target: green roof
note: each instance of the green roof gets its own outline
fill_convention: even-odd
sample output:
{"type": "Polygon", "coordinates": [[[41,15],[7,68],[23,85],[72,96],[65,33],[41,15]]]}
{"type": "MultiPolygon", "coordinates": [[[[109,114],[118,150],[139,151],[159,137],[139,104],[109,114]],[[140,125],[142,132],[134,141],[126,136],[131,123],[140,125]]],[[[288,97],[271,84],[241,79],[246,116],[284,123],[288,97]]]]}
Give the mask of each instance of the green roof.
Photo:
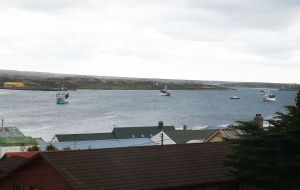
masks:
{"type": "Polygon", "coordinates": [[[36,140],[30,137],[4,137],[0,138],[0,146],[20,146],[35,145],[37,144],[36,140]]]}
{"type": "Polygon", "coordinates": [[[163,131],[177,144],[186,144],[188,141],[193,140],[205,140],[219,130],[217,129],[205,129],[203,130],[185,130],[167,131],[163,131]]]}

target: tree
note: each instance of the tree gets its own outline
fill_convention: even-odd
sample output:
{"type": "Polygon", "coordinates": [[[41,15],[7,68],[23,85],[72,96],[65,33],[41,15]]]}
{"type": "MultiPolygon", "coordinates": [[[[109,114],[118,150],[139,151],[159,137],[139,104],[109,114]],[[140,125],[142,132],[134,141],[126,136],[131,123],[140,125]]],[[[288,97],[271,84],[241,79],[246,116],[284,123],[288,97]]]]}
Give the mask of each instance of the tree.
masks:
{"type": "Polygon", "coordinates": [[[28,152],[35,151],[40,151],[40,147],[37,145],[33,145],[35,146],[28,147],[27,150],[28,152]]]}
{"type": "Polygon", "coordinates": [[[53,151],[58,149],[54,146],[55,145],[50,144],[48,146],[47,144],[46,151],[53,151]]]}
{"type": "Polygon", "coordinates": [[[233,168],[229,171],[240,183],[251,184],[258,187],[275,190],[300,190],[300,90],[295,98],[296,104],[295,106],[287,106],[287,113],[277,113],[277,116],[269,121],[272,126],[266,130],[262,129],[253,122],[239,122],[238,128],[245,131],[247,133],[242,138],[230,141],[233,148],[233,153],[229,156],[229,160],[227,163],[233,168]]]}

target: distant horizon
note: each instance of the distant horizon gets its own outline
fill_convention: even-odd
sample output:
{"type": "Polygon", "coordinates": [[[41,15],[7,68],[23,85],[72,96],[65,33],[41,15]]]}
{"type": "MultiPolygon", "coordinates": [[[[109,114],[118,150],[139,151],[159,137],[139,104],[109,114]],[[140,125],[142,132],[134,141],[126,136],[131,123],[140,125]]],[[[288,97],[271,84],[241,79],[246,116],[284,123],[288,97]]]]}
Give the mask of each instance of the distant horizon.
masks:
{"type": "Polygon", "coordinates": [[[152,80],[150,79],[157,80],[173,80],[190,81],[194,81],[213,82],[220,82],[239,83],[260,83],[273,84],[271,83],[278,84],[300,84],[300,83],[292,82],[273,82],[255,81],[236,81],[218,80],[209,80],[203,79],[197,80],[189,79],[171,78],[154,78],[146,77],[148,78],[143,77],[139,77],[123,76],[118,76],[100,75],[83,74],[69,73],[60,73],[54,72],[36,71],[18,70],[14,70],[0,69],[0,73],[1,71],[16,72],[20,72],[37,73],[41,73],[57,75],[63,75],[80,76],[95,77],[120,78],[139,79],[147,79],[152,80]]]}

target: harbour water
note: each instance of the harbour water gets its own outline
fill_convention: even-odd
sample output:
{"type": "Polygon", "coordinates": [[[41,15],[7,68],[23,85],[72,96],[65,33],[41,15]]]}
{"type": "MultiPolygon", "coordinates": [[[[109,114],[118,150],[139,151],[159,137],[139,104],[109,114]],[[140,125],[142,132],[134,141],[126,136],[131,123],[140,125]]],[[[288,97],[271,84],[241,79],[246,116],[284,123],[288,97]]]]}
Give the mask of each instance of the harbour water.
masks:
{"type": "Polygon", "coordinates": [[[80,90],[70,92],[70,102],[65,105],[57,105],[55,96],[57,92],[43,91],[0,90],[0,113],[5,119],[5,126],[14,127],[18,127],[24,134],[36,137],[41,137],[49,141],[54,134],[71,133],[79,133],[106,132],[111,131],[114,126],[118,127],[137,126],[148,126],[157,125],[158,121],[164,121],[165,125],[173,125],[178,128],[185,124],[190,128],[197,129],[205,127],[222,127],[235,122],[237,120],[251,120],[256,113],[262,113],[265,118],[271,118],[277,112],[285,112],[284,105],[293,105],[296,92],[292,91],[272,91],[276,96],[277,102],[263,102],[259,89],[240,88],[236,90],[182,91],[172,91],[172,96],[168,97],[160,96],[158,91],[137,91],[115,90],[80,90]],[[228,99],[232,96],[239,96],[240,100],[234,100],[228,99]]]}

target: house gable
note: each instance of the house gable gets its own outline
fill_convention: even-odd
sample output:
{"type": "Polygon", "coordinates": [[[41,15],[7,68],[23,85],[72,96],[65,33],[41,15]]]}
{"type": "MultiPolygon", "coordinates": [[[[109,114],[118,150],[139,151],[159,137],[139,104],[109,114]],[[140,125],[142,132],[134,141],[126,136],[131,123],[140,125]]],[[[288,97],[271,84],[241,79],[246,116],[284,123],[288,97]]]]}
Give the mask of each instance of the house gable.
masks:
{"type": "Polygon", "coordinates": [[[34,187],[45,190],[53,190],[57,189],[62,190],[72,190],[69,186],[57,172],[47,163],[42,159],[40,157],[36,157],[35,159],[29,160],[17,169],[11,172],[0,179],[0,184],[1,190],[11,190],[14,184],[21,184],[23,187],[23,189],[29,189],[32,187],[34,187]]]}
{"type": "Polygon", "coordinates": [[[157,144],[160,145],[162,144],[162,140],[164,145],[177,144],[164,132],[162,131],[160,132],[151,138],[152,141],[157,144]]]}

